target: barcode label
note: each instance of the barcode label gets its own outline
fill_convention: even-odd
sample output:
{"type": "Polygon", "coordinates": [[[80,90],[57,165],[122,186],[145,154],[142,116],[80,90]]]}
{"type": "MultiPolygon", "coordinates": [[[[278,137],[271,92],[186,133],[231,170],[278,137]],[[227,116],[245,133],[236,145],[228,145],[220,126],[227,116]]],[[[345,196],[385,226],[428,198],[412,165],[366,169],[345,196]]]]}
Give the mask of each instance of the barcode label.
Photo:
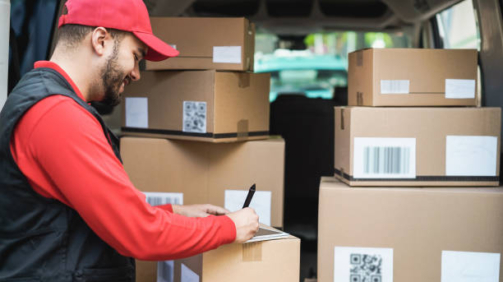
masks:
{"type": "Polygon", "coordinates": [[[198,101],[183,101],[183,132],[206,133],[207,127],[207,103],[198,101]]]}
{"type": "Polygon", "coordinates": [[[336,246],[334,249],[334,282],[346,281],[349,282],[393,282],[393,249],[387,248],[373,248],[351,247],[340,247],[336,246]]]}
{"type": "Polygon", "coordinates": [[[450,99],[471,99],[475,98],[475,94],[476,86],[475,80],[465,79],[445,79],[445,98],[450,99]]]}
{"type": "Polygon", "coordinates": [[[354,143],[354,178],[415,178],[415,155],[416,142],[415,138],[355,138],[354,143]]]}
{"type": "Polygon", "coordinates": [[[441,268],[441,282],[471,282],[475,281],[480,282],[500,282],[500,261],[501,253],[470,252],[460,251],[446,251],[442,251],[441,268]]]}
{"type": "Polygon", "coordinates": [[[151,206],[155,206],[169,204],[183,205],[183,193],[173,193],[151,192],[143,192],[146,196],[146,200],[151,206]]]}
{"type": "Polygon", "coordinates": [[[175,268],[173,259],[169,261],[159,261],[157,264],[157,282],[174,282],[174,268],[175,268]]]}
{"type": "Polygon", "coordinates": [[[351,266],[350,271],[350,277],[349,282],[361,282],[365,281],[372,282],[382,282],[382,264],[383,258],[379,255],[361,254],[355,253],[350,254],[350,262],[351,266]]]}
{"type": "Polygon", "coordinates": [[[214,46],[213,49],[213,63],[229,63],[240,64],[241,62],[241,46],[214,46]]]}
{"type": "Polygon", "coordinates": [[[410,156],[410,148],[406,147],[364,147],[364,174],[408,174],[410,170],[409,162],[410,156]]]}
{"type": "Polygon", "coordinates": [[[143,128],[148,128],[148,98],[144,97],[125,97],[125,119],[126,127],[143,128]]]}
{"type": "Polygon", "coordinates": [[[498,137],[494,136],[455,136],[451,135],[446,137],[446,176],[496,176],[498,171],[497,165],[498,147],[498,137]]]}
{"type": "Polygon", "coordinates": [[[409,94],[410,90],[410,81],[408,80],[381,80],[381,94],[409,94]]]}

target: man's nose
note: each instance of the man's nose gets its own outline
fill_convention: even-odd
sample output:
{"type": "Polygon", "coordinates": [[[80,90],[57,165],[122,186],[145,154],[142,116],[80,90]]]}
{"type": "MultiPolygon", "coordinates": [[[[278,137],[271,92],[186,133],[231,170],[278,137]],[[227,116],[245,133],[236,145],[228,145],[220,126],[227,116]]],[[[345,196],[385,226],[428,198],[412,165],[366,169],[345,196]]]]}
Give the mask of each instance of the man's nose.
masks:
{"type": "Polygon", "coordinates": [[[139,64],[137,63],[135,63],[135,66],[133,70],[130,75],[132,80],[132,81],[136,81],[140,79],[141,75],[140,76],[139,64]]]}

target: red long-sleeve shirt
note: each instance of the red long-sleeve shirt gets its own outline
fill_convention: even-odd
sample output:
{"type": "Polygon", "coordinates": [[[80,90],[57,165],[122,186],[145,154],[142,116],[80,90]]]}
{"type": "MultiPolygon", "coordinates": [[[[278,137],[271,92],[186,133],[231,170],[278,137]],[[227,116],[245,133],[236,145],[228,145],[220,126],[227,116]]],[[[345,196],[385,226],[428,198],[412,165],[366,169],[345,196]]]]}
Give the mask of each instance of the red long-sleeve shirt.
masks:
{"type": "MultiPolygon", "coordinates": [[[[204,218],[189,218],[173,213],[171,205],[152,207],[145,201],[145,195],[137,190],[131,182],[122,165],[115,155],[95,117],[69,97],[55,94],[37,103],[25,113],[16,126],[10,143],[11,151],[15,161],[35,191],[46,198],[55,199],[76,210],[83,219],[97,235],[123,255],[145,260],[161,260],[174,259],[194,255],[234,241],[236,234],[235,225],[228,216],[211,216],[204,218]]],[[[67,74],[56,63],[45,61],[35,63],[35,68],[41,67],[52,68],[65,77],[79,97],[84,100],[82,94],[67,74]]]]}

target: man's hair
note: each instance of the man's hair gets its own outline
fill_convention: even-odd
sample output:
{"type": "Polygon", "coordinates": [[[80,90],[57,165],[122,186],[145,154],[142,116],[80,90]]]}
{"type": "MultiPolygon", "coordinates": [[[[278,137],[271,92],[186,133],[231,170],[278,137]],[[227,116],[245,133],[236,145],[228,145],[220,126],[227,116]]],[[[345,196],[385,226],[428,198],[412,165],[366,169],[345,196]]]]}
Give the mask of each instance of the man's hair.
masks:
{"type": "MultiPolygon", "coordinates": [[[[96,27],[87,26],[74,24],[67,24],[62,26],[58,30],[58,36],[57,43],[63,43],[67,47],[71,47],[69,48],[75,47],[84,39],[87,34],[91,33],[96,27]]],[[[107,28],[107,30],[115,41],[119,41],[125,36],[127,32],[125,31],[115,29],[107,28]]]]}

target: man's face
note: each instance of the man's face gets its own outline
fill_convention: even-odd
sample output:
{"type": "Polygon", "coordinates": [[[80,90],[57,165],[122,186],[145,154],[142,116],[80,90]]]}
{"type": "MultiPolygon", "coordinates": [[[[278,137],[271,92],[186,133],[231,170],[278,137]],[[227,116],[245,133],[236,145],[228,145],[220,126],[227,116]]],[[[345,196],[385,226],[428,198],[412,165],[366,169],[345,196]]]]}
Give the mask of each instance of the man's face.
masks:
{"type": "Polygon", "coordinates": [[[101,71],[102,82],[102,86],[104,90],[104,96],[102,103],[112,106],[118,105],[121,101],[121,96],[124,91],[124,88],[132,81],[139,80],[140,76],[138,63],[143,57],[146,52],[146,46],[131,34],[127,34],[121,39],[114,39],[113,53],[107,58],[105,66],[101,71]]]}

